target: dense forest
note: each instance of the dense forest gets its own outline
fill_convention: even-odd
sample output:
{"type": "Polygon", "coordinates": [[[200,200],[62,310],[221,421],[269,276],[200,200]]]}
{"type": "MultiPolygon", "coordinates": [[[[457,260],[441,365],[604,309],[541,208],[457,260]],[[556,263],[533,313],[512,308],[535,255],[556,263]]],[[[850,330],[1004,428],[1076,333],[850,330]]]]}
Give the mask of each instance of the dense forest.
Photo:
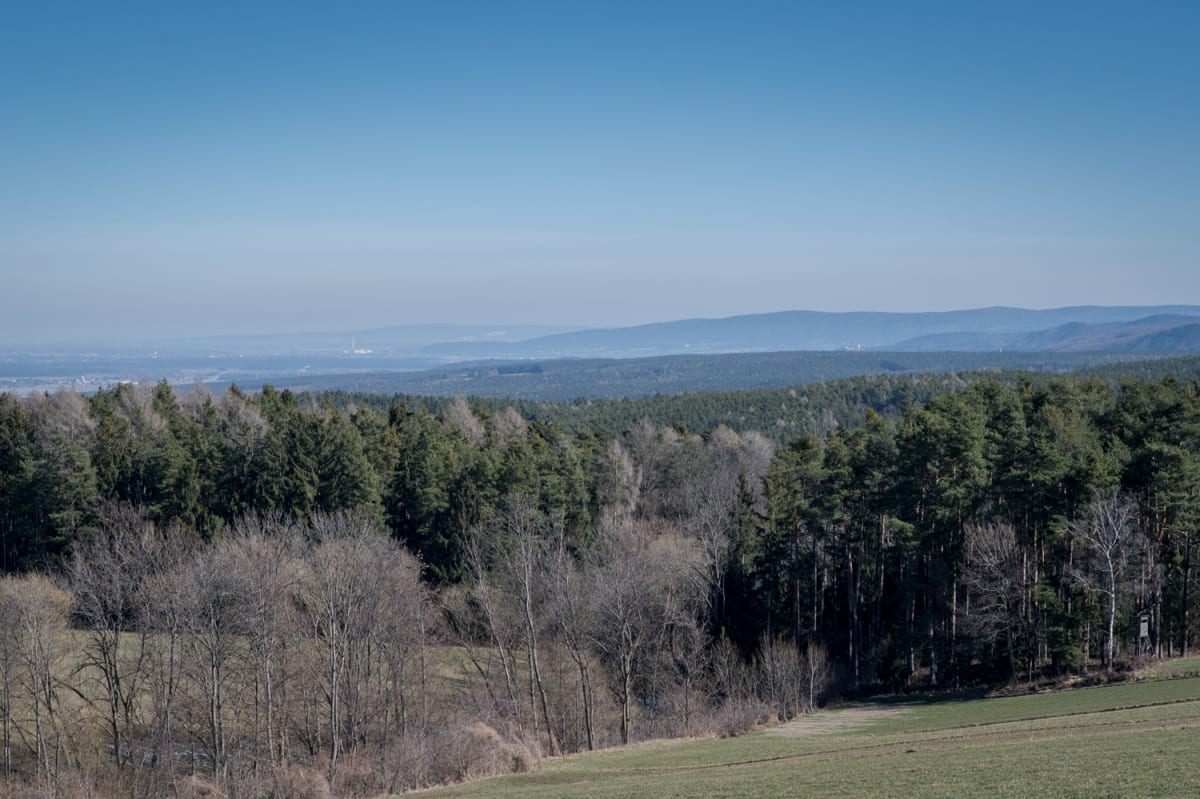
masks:
{"type": "MultiPolygon", "coordinates": [[[[663,735],[733,732],[772,714],[802,713],[829,692],[848,695],[1037,680],[1120,667],[1130,659],[1187,653],[1198,630],[1194,568],[1200,468],[1200,380],[925,378],[861,378],[779,398],[800,405],[803,423],[754,430],[755,399],[735,426],[710,409],[665,425],[661,397],[628,402],[603,422],[565,424],[536,407],[477,401],[378,400],[276,391],[178,394],[167,385],[122,385],[93,395],[0,396],[0,616],[0,708],[6,773],[29,780],[102,779],[146,796],[179,791],[185,774],[238,796],[298,796],[300,783],[328,782],[339,795],[369,795],[530,765],[541,756],[663,735]]],[[[741,395],[691,395],[678,402],[749,402],[741,395]]]]}
{"type": "MultiPolygon", "coordinates": [[[[475,396],[471,402],[494,413],[514,408],[527,419],[549,422],[568,433],[595,432],[605,436],[623,432],[642,422],[702,432],[724,425],[738,432],[759,432],[781,444],[806,434],[819,436],[836,427],[854,427],[863,423],[869,410],[893,419],[910,406],[924,404],[934,396],[979,382],[996,382],[1012,388],[1027,385],[1042,386],[1062,376],[1045,363],[1040,370],[988,369],[942,371],[955,361],[940,362],[931,356],[924,363],[930,371],[908,374],[896,364],[897,369],[817,381],[810,380],[812,366],[828,359],[835,364],[846,364],[842,357],[857,356],[887,364],[889,359],[866,353],[744,353],[735,355],[644,359],[670,373],[674,360],[695,361],[707,364],[707,377],[688,385],[707,385],[728,380],[732,386],[754,384],[756,374],[765,384],[778,383],[781,388],[744,388],[678,392],[679,384],[669,383],[646,396],[616,395],[608,398],[568,381],[563,387],[555,383],[550,393],[572,388],[563,396],[580,398],[558,401],[527,398],[475,396]]],[[[1200,377],[1200,356],[1108,362],[1078,370],[1076,377],[1101,380],[1116,388],[1126,380],[1157,381],[1170,376],[1185,380],[1200,377]]],[[[319,393],[295,392],[301,404],[330,404],[341,410],[368,407],[384,415],[399,396],[344,388],[319,393]]],[[[454,398],[431,395],[403,395],[404,402],[437,415],[454,398]]],[[[1078,354],[1058,365],[1081,364],[1103,355],[1078,354]]],[[[567,362],[553,362],[572,376],[567,362]]],[[[480,381],[471,381],[472,391],[481,387],[480,381]]],[[[1004,353],[1005,357],[1030,355],[1004,353]]],[[[615,386],[630,388],[619,380],[615,386]]]]}

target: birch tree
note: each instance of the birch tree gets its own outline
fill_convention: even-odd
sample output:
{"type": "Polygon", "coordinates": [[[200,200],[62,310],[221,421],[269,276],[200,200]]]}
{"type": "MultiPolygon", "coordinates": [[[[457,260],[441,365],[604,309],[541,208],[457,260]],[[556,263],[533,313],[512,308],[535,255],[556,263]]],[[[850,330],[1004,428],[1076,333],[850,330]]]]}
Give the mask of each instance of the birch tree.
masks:
{"type": "Polygon", "coordinates": [[[1115,495],[1106,498],[1097,495],[1089,506],[1084,516],[1069,523],[1068,531],[1083,547],[1082,565],[1076,569],[1076,576],[1085,587],[1101,595],[1106,600],[1105,617],[1107,628],[1104,663],[1110,669],[1114,662],[1116,617],[1124,578],[1135,544],[1134,540],[1136,509],[1133,504],[1115,495]]]}

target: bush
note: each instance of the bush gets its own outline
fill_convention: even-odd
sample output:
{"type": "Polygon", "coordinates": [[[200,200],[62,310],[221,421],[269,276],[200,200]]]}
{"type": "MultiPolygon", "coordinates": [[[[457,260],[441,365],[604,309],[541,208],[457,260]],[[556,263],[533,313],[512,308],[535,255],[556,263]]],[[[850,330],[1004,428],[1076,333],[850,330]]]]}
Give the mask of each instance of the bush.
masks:
{"type": "Polygon", "coordinates": [[[274,769],[271,776],[271,787],[266,799],[332,799],[332,795],[328,782],[324,776],[316,770],[299,766],[285,766],[274,769]]]}
{"type": "Polygon", "coordinates": [[[176,795],[178,799],[227,799],[227,794],[216,786],[197,776],[191,775],[176,783],[176,795]]]}
{"type": "Polygon", "coordinates": [[[510,773],[520,773],[529,771],[540,765],[540,754],[535,747],[521,741],[506,738],[490,726],[482,722],[474,722],[466,728],[469,737],[468,750],[468,768],[464,778],[475,778],[510,773]]]}

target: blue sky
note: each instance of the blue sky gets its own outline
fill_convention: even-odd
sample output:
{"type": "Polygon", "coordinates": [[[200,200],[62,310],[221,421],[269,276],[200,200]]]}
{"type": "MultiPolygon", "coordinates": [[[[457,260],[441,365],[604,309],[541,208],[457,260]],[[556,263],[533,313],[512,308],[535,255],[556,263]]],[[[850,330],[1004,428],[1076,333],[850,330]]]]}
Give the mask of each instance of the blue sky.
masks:
{"type": "Polygon", "coordinates": [[[0,341],[351,328],[432,321],[604,325],[788,309],[932,310],[1001,305],[1200,303],[1200,3],[923,3],[681,2],[75,3],[12,0],[0,11],[0,341]]]}

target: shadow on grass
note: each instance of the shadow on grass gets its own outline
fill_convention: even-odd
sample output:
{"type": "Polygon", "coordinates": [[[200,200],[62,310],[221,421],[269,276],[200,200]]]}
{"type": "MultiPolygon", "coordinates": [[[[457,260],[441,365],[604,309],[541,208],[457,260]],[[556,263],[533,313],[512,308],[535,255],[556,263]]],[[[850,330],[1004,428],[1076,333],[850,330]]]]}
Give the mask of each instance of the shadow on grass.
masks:
{"type": "Polygon", "coordinates": [[[891,694],[864,698],[857,700],[852,704],[869,704],[879,706],[892,706],[897,707],[910,706],[925,706],[989,698],[990,694],[981,688],[951,692],[918,692],[902,694],[891,694]]]}

